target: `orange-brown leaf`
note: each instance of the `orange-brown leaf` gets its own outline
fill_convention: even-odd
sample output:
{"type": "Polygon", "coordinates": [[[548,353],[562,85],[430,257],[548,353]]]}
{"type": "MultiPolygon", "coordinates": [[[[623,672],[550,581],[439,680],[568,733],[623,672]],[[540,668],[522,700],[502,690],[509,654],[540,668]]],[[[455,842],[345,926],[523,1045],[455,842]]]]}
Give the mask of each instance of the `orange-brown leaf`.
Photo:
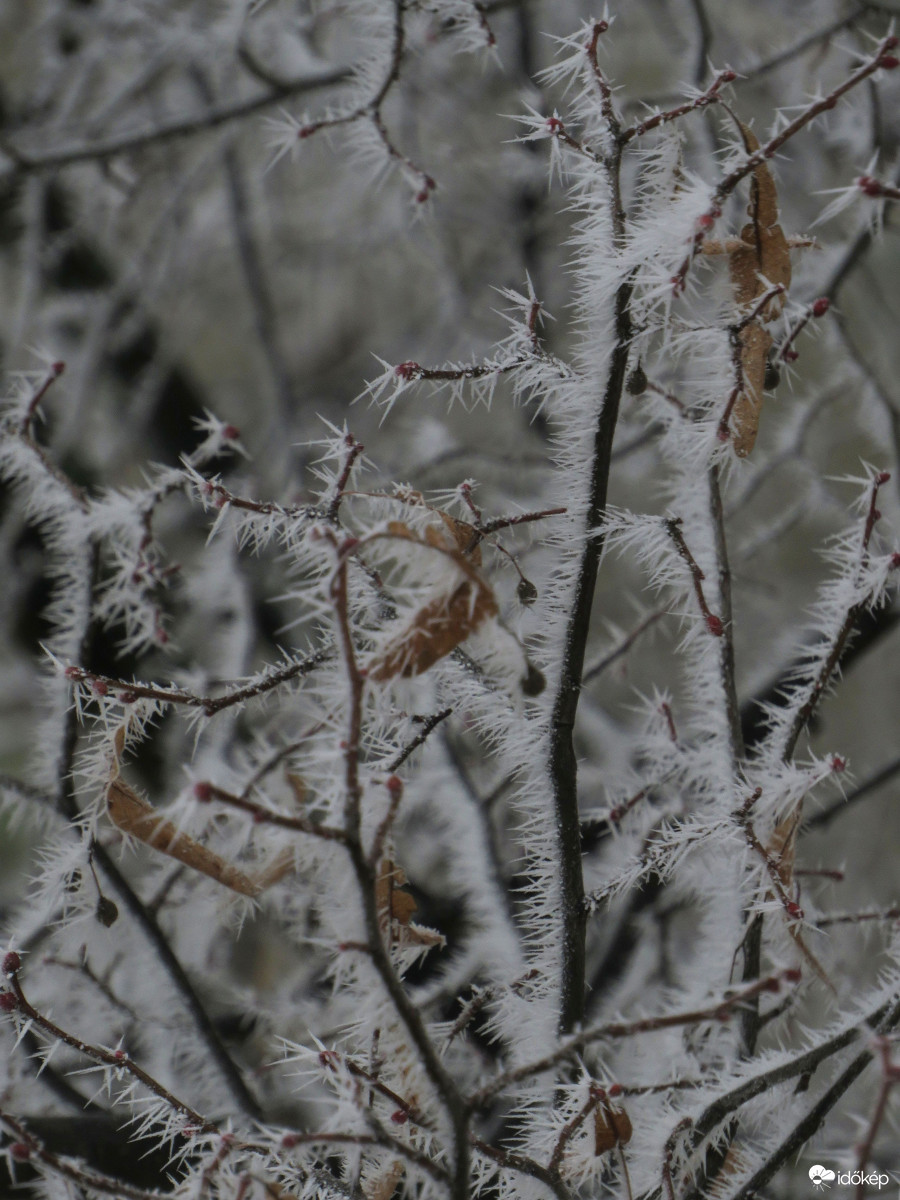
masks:
{"type": "Polygon", "coordinates": [[[633,1132],[632,1124],[626,1110],[615,1107],[607,1102],[600,1105],[594,1110],[594,1132],[595,1154],[599,1156],[619,1146],[627,1144],[631,1139],[633,1132]]]}
{"type": "MultiPolygon", "coordinates": [[[[734,252],[730,257],[731,273],[737,303],[742,307],[749,304],[767,289],[759,277],[763,275],[770,285],[782,284],[787,289],[791,280],[791,266],[789,244],[779,224],[777,188],[767,164],[763,162],[754,169],[751,184],[751,199],[748,211],[752,221],[741,230],[742,247],[734,252]]],[[[738,122],[745,147],[751,155],[760,149],[758,139],[745,124],[738,122]]],[[[778,315],[783,307],[783,298],[775,297],[766,307],[761,318],[768,320],[778,315]]]]}
{"type": "Polygon", "coordinates": [[[429,946],[444,945],[445,940],[441,934],[411,922],[417,907],[415,900],[405,887],[407,881],[403,870],[387,857],[380,861],[375,884],[376,907],[382,931],[390,945],[414,945],[429,946]]]}
{"type": "Polygon", "coordinates": [[[474,633],[485,620],[497,614],[498,608],[492,590],[476,576],[462,581],[450,594],[437,596],[419,609],[403,631],[390,641],[369,663],[369,677],[377,682],[384,682],[397,677],[410,678],[421,674],[447,655],[474,633]]]}
{"type": "Polygon", "coordinates": [[[741,330],[739,337],[743,387],[735,404],[732,416],[734,453],[739,457],[745,457],[753,448],[757,436],[763,397],[768,352],[772,344],[772,337],[763,326],[754,322],[741,330]]]}
{"type": "Polygon", "coordinates": [[[249,896],[257,896],[265,885],[241,871],[219,855],[176,828],[171,822],[160,817],[156,810],[118,778],[110,783],[107,793],[107,811],[112,821],[122,832],[135,838],[154,849],[211,878],[234,891],[249,896]]]}

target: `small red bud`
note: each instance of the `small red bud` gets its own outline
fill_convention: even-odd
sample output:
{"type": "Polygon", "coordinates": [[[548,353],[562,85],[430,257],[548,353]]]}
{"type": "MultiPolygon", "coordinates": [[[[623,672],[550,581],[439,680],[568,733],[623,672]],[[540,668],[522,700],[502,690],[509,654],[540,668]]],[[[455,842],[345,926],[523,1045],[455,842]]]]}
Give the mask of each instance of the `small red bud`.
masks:
{"type": "Polygon", "coordinates": [[[697,223],[700,228],[706,230],[711,229],[715,222],[715,219],[712,214],[707,212],[701,215],[698,219],[697,223]]]}
{"type": "Polygon", "coordinates": [[[891,556],[890,565],[892,570],[900,569],[900,552],[894,551],[891,556]]]}
{"type": "Polygon", "coordinates": [[[114,1057],[117,1062],[122,1062],[126,1061],[127,1057],[126,1053],[122,1049],[117,1049],[114,1053],[114,1057]]]}
{"type": "Polygon", "coordinates": [[[216,490],[213,482],[208,480],[204,482],[202,490],[205,495],[211,495],[216,490]]]}
{"type": "Polygon", "coordinates": [[[118,693],[117,698],[121,703],[128,704],[134,703],[138,698],[137,693],[130,690],[126,690],[118,693]]]}
{"type": "Polygon", "coordinates": [[[206,803],[212,801],[212,785],[206,781],[197,781],[193,788],[193,795],[196,800],[202,803],[206,803]]]}
{"type": "Polygon", "coordinates": [[[885,39],[882,45],[882,50],[891,50],[896,48],[900,42],[900,38],[895,35],[888,35],[885,39]]]}
{"type": "Polygon", "coordinates": [[[730,430],[725,422],[720,422],[718,427],[716,436],[719,441],[724,443],[729,441],[731,437],[730,430]]]}
{"type": "Polygon", "coordinates": [[[215,496],[214,507],[222,510],[228,503],[228,497],[220,493],[215,496]]]}
{"type": "Polygon", "coordinates": [[[602,19],[596,23],[595,27],[596,33],[604,33],[608,31],[609,27],[609,22],[602,19]]]}
{"type": "Polygon", "coordinates": [[[222,436],[227,440],[232,441],[237,440],[240,436],[240,431],[234,424],[226,424],[222,430],[222,436]]]}
{"type": "Polygon", "coordinates": [[[65,678],[72,680],[82,680],[82,673],[80,668],[71,665],[66,667],[64,673],[65,678]]]}
{"type": "Polygon", "coordinates": [[[338,1056],[336,1052],[329,1050],[324,1050],[319,1053],[319,1059],[320,1065],[326,1068],[333,1069],[337,1066],[338,1060],[338,1056]]]}
{"type": "Polygon", "coordinates": [[[392,798],[396,799],[403,795],[403,781],[396,775],[391,775],[386,781],[385,785],[392,798]]]}
{"type": "Polygon", "coordinates": [[[421,369],[420,365],[413,361],[408,361],[398,364],[394,369],[394,374],[398,377],[405,380],[409,380],[417,376],[421,369]]]}
{"type": "Polygon", "coordinates": [[[391,1114],[391,1121],[395,1124],[400,1125],[405,1124],[408,1120],[408,1114],[400,1108],[391,1114]]]}
{"type": "Polygon", "coordinates": [[[7,1013],[13,1013],[18,1007],[18,999],[14,993],[4,991],[0,993],[0,1011],[7,1013]]]}
{"type": "Polygon", "coordinates": [[[90,686],[93,693],[99,696],[104,696],[108,694],[109,689],[107,683],[100,679],[95,679],[90,686]]]}
{"type": "Polygon", "coordinates": [[[293,1134],[284,1134],[281,1140],[281,1148],[285,1150],[289,1150],[295,1147],[298,1143],[299,1139],[297,1135],[293,1134]]]}
{"type": "Polygon", "coordinates": [[[719,78],[721,82],[726,83],[733,82],[737,76],[735,71],[729,68],[720,73],[719,78]]]}
{"type": "Polygon", "coordinates": [[[880,472],[874,479],[876,486],[882,486],[891,480],[891,476],[890,472],[880,472]]]}
{"type": "Polygon", "coordinates": [[[858,188],[865,194],[871,197],[879,197],[882,193],[882,185],[880,181],[868,175],[864,175],[857,178],[856,183],[858,188]]]}
{"type": "Polygon", "coordinates": [[[51,366],[51,371],[54,377],[58,377],[66,370],[66,364],[62,361],[55,361],[51,366]]]}
{"type": "Polygon", "coordinates": [[[621,1084],[617,1083],[614,1083],[608,1088],[607,1093],[609,1097],[617,1097],[622,1093],[623,1089],[621,1084]]]}
{"type": "Polygon", "coordinates": [[[557,117],[553,116],[546,119],[546,127],[551,134],[555,134],[561,131],[563,127],[562,121],[557,117]]]}
{"type": "Polygon", "coordinates": [[[681,275],[678,275],[671,277],[670,282],[672,286],[674,295],[679,295],[683,293],[685,289],[685,283],[684,279],[681,275]]]}
{"type": "Polygon", "coordinates": [[[786,908],[788,915],[793,919],[802,919],[804,915],[803,910],[799,904],[794,901],[787,901],[786,908]]]}
{"type": "Polygon", "coordinates": [[[25,1162],[29,1160],[31,1155],[31,1149],[26,1143],[20,1142],[14,1142],[8,1148],[8,1153],[13,1160],[19,1162],[25,1162]]]}
{"type": "Polygon", "coordinates": [[[721,618],[714,614],[710,613],[706,615],[706,624],[709,631],[713,636],[720,637],[724,635],[724,626],[721,618]]]}
{"type": "Polygon", "coordinates": [[[762,990],[772,993],[778,993],[780,990],[780,980],[775,976],[764,981],[763,988],[762,990]]]}
{"type": "Polygon", "coordinates": [[[21,967],[21,960],[19,954],[14,951],[10,951],[4,956],[3,963],[3,972],[7,975],[11,975],[19,971],[21,967]]]}
{"type": "Polygon", "coordinates": [[[814,318],[820,318],[828,312],[830,307],[830,301],[828,297],[820,297],[812,304],[812,314],[814,318]]]}
{"type": "Polygon", "coordinates": [[[884,54],[879,57],[877,64],[880,68],[890,70],[894,69],[900,65],[900,58],[894,55],[886,55],[884,54]]]}
{"type": "Polygon", "coordinates": [[[301,126],[297,131],[297,138],[303,140],[313,135],[316,131],[315,126],[311,125],[301,126]]]}
{"type": "Polygon", "coordinates": [[[155,629],[154,636],[158,645],[166,645],[169,641],[169,635],[162,627],[155,629]]]}
{"type": "Polygon", "coordinates": [[[422,189],[415,194],[415,201],[420,204],[427,202],[430,196],[430,191],[426,189],[422,189]]]}
{"type": "Polygon", "coordinates": [[[792,968],[784,971],[784,978],[786,982],[793,983],[799,983],[802,977],[802,971],[798,968],[792,968]]]}
{"type": "Polygon", "coordinates": [[[831,759],[831,768],[834,773],[842,773],[846,770],[847,764],[846,759],[834,754],[831,759]]]}
{"type": "Polygon", "coordinates": [[[799,353],[795,350],[788,348],[783,351],[781,355],[784,362],[795,362],[799,357],[799,353]]]}

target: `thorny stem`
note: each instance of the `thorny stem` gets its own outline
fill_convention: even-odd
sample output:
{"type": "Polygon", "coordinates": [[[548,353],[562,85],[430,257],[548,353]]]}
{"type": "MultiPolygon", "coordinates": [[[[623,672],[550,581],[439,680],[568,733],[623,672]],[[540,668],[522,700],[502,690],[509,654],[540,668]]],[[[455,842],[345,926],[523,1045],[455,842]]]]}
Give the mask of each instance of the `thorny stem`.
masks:
{"type": "Polygon", "coordinates": [[[610,651],[597,661],[584,669],[582,680],[583,685],[601,674],[617,660],[627,654],[636,641],[667,613],[663,608],[655,611],[642,621],[610,651]]]}
{"type": "Polygon", "coordinates": [[[271,825],[304,833],[328,840],[343,842],[347,836],[344,829],[317,823],[302,817],[293,817],[255,802],[243,796],[235,794],[210,783],[201,782],[195,785],[195,797],[201,801],[217,800],[227,805],[248,813],[253,817],[254,823],[271,825]]]}
{"type": "Polygon", "coordinates": [[[884,784],[900,773],[900,757],[897,757],[886,765],[844,797],[822,811],[806,819],[803,824],[802,831],[811,830],[824,827],[851,807],[876,791],[884,784]]]}
{"type": "MultiPolygon", "coordinates": [[[[733,1200],[753,1200],[782,1167],[818,1132],[828,1114],[873,1060],[873,1051],[866,1050],[855,1058],[807,1114],[794,1128],[763,1166],[733,1195],[733,1200]]],[[[879,1024],[878,1033],[885,1033],[895,1028],[900,1021],[900,1004],[895,1004],[879,1024]]]]}
{"type": "MultiPolygon", "coordinates": [[[[890,1043],[884,1038],[878,1038],[877,1045],[882,1074],[878,1093],[865,1137],[858,1148],[857,1169],[862,1176],[870,1159],[876,1138],[885,1114],[888,1098],[892,1088],[900,1081],[900,1072],[892,1060],[890,1043]]],[[[865,1183],[861,1179],[855,1194],[855,1200],[864,1200],[865,1192],[865,1183]]]]}
{"type": "Polygon", "coordinates": [[[332,487],[332,497],[327,509],[327,517],[333,524],[338,521],[342,499],[356,461],[364,450],[364,446],[356,441],[351,434],[346,434],[344,441],[346,449],[344,460],[339,474],[332,487]]]}
{"type": "Polygon", "coordinates": [[[727,69],[718,74],[713,82],[704,93],[692,100],[664,112],[660,112],[622,131],[618,138],[623,145],[633,138],[644,134],[690,113],[719,102],[719,92],[724,85],[735,80],[736,74],[733,70],[727,69]]]}
{"type": "MultiPolygon", "coordinates": [[[[806,698],[798,710],[788,731],[782,751],[783,761],[789,761],[793,754],[800,736],[816,709],[828,686],[858,619],[868,607],[869,598],[868,593],[849,608],[817,675],[809,685],[806,698]]],[[[874,527],[880,515],[876,505],[879,487],[890,480],[890,474],[882,472],[872,480],[872,489],[862,537],[859,571],[863,571],[868,563],[870,542],[874,527]]]]}
{"type": "Polygon", "coordinates": [[[474,1110],[481,1108],[509,1086],[553,1069],[559,1064],[573,1058],[594,1042],[610,1039],[616,1040],[707,1021],[728,1021],[734,1011],[740,1011],[747,1002],[762,993],[779,991],[782,981],[797,983],[800,972],[790,969],[756,982],[724,998],[718,1003],[702,1009],[643,1018],[630,1022],[612,1022],[588,1029],[566,1038],[558,1048],[541,1058],[503,1073],[471,1095],[467,1103],[474,1110]]]}
{"type": "Polygon", "coordinates": [[[559,1022],[559,1033],[570,1033],[582,1018],[584,1005],[586,912],[582,871],[574,726],[580,694],[597,574],[605,540],[603,532],[598,532],[606,507],[613,438],[623,389],[632,332],[630,307],[633,285],[631,277],[620,284],[615,297],[615,347],[594,434],[588,502],[584,528],[589,531],[585,539],[566,636],[551,727],[549,767],[557,825],[561,870],[562,971],[559,1022]]]}
{"type": "Polygon", "coordinates": [[[161,1099],[171,1108],[185,1117],[191,1126],[201,1132],[210,1133],[218,1132],[218,1127],[172,1093],[144,1070],[124,1051],[111,1051],[84,1041],[69,1033],[34,1008],[26,998],[19,979],[18,969],[6,971],[12,992],[16,998],[17,1004],[15,1009],[53,1038],[57,1039],[99,1064],[127,1072],[161,1099]]]}
{"type": "Polygon", "coordinates": [[[36,171],[67,166],[79,162],[102,162],[122,154],[132,153],[154,145],[181,138],[194,136],[251,116],[288,98],[345,81],[352,74],[347,68],[337,68],[317,75],[305,77],[231,105],[208,109],[201,113],[130,134],[126,134],[79,146],[31,151],[5,139],[0,140],[0,147],[22,171],[36,171]]]}
{"type": "Polygon", "coordinates": [[[148,699],[161,703],[202,709],[205,716],[212,716],[223,710],[263,695],[285,683],[308,674],[334,657],[334,650],[327,646],[302,659],[293,661],[282,667],[272,669],[260,675],[253,682],[237,687],[221,696],[202,696],[180,689],[163,687],[115,678],[74,666],[67,667],[65,673],[67,678],[75,682],[84,682],[118,694],[120,700],[127,704],[139,699],[148,699]]]}
{"type": "Polygon", "coordinates": [[[840,98],[881,69],[890,69],[896,62],[889,54],[897,47],[897,38],[891,35],[882,40],[875,53],[844,81],[827,95],[813,102],[778,133],[724,177],[713,193],[709,206],[699,222],[688,253],[672,280],[676,292],[682,291],[695,254],[699,251],[711,225],[721,214],[723,204],[742,180],[773,156],[793,137],[818,116],[834,107],[840,98]]]}
{"type": "Polygon", "coordinates": [[[720,643],[720,672],[724,694],[733,765],[737,768],[745,753],[737,694],[734,653],[731,575],[724,516],[719,479],[719,466],[713,465],[709,471],[710,509],[712,520],[717,566],[719,598],[723,633],[720,643]]]}
{"type": "MultiPolygon", "coordinates": [[[[97,864],[145,935],[191,1015],[198,1033],[215,1061],[238,1108],[250,1116],[259,1117],[262,1112],[224,1046],[207,1012],[170,944],[154,918],[102,846],[94,844],[91,859],[97,864]]],[[[54,803],[75,831],[80,817],[75,795],[73,767],[78,738],[78,716],[75,706],[71,706],[65,720],[60,747],[59,774],[60,784],[54,803]]],[[[26,429],[18,432],[21,439],[36,456],[49,477],[62,487],[83,511],[87,506],[87,497],[51,460],[45,451],[26,429]]],[[[84,553],[83,576],[86,593],[84,611],[91,614],[99,562],[98,546],[88,541],[84,553]]],[[[92,634],[91,624],[89,619],[80,631],[74,649],[81,660],[87,657],[92,634]]],[[[33,404],[28,411],[33,415],[33,404]]]]}
{"type": "Polygon", "coordinates": [[[140,1188],[89,1169],[76,1162],[69,1161],[50,1151],[21,1121],[0,1109],[0,1121],[12,1134],[29,1159],[38,1159],[57,1175],[72,1181],[83,1194],[88,1190],[108,1194],[123,1200],[164,1200],[167,1193],[140,1188]]]}
{"type": "Polygon", "coordinates": [[[711,611],[706,600],[702,584],[705,579],[705,575],[691,553],[681,532],[681,518],[670,518],[665,520],[665,527],[681,558],[687,563],[698,604],[709,632],[717,637],[724,637],[724,621],[711,611]]]}
{"type": "Polygon", "coordinates": [[[400,70],[406,46],[405,14],[408,0],[394,0],[394,24],[390,57],[387,70],[380,86],[370,100],[349,111],[337,116],[325,117],[301,126],[298,131],[298,137],[306,139],[321,130],[352,124],[363,119],[370,122],[391,158],[403,165],[417,180],[416,201],[421,203],[427,200],[437,186],[434,179],[398,149],[383,119],[382,108],[387,96],[400,79],[400,70]]]}
{"type": "MultiPolygon", "coordinates": [[[[635,278],[630,273],[617,287],[614,302],[614,346],[594,432],[585,523],[586,532],[564,644],[562,661],[551,719],[549,769],[556,820],[561,879],[561,970],[558,1030],[563,1035],[571,1033],[583,1018],[585,994],[585,946],[587,911],[583,879],[574,727],[580,695],[596,580],[606,536],[600,529],[606,508],[613,441],[625,379],[632,335],[631,304],[635,278]]],[[[614,250],[625,237],[625,221],[620,192],[621,128],[613,106],[611,89],[601,73],[597,58],[599,38],[608,27],[606,21],[596,21],[587,48],[588,65],[601,97],[601,106],[613,144],[612,154],[605,164],[612,210],[614,250]]]]}
{"type": "MultiPolygon", "coordinates": [[[[744,1081],[712,1102],[690,1127],[690,1146],[694,1150],[735,1111],[751,1100],[792,1079],[811,1076],[820,1064],[851,1045],[861,1037],[867,1025],[880,1034],[890,1032],[900,1021],[900,1003],[882,1005],[859,1025],[846,1030],[787,1062],[744,1081]]],[[[753,1177],[733,1196],[733,1200],[751,1200],[780,1169],[820,1128],[825,1118],[844,1093],[872,1060],[873,1054],[868,1050],[858,1056],[753,1177]]],[[[656,1189],[645,1200],[657,1200],[663,1189],[656,1189]]],[[[693,1188],[684,1200],[698,1200],[698,1193],[693,1188]]]]}
{"type": "Polygon", "coordinates": [[[424,1069],[450,1117],[454,1136],[455,1161],[451,1194],[454,1200],[469,1200],[469,1113],[452,1076],[444,1067],[419,1013],[407,994],[385,948],[376,900],[376,870],[363,849],[361,837],[361,812],[362,786],[359,770],[362,736],[362,713],[365,681],[357,660],[350,622],[347,572],[349,560],[356,547],[356,539],[347,539],[342,544],[330,533],[337,555],[337,561],[330,588],[330,593],[349,692],[347,735],[344,744],[345,779],[344,826],[347,847],[359,888],[363,910],[368,954],[397,1013],[417,1050],[424,1069]]]}
{"type": "Polygon", "coordinates": [[[435,728],[452,715],[453,711],[452,707],[448,707],[426,718],[415,718],[421,722],[421,728],[418,734],[406,744],[387,765],[387,770],[392,773],[397,771],[417,749],[421,747],[435,728]]]}

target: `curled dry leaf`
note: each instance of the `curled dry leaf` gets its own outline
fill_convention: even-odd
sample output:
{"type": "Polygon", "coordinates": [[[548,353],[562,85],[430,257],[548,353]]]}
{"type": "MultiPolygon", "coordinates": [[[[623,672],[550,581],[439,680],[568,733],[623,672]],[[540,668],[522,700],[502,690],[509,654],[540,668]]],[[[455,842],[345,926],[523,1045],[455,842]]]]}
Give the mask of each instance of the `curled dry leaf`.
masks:
{"type": "Polygon", "coordinates": [[[293,864],[293,855],[287,848],[263,871],[250,875],[190,836],[177,829],[173,823],[161,817],[155,808],[119,777],[119,760],[124,748],[125,732],[121,727],[115,736],[115,756],[106,795],[107,813],[118,829],[153,849],[212,879],[233,891],[255,898],[291,871],[293,864]]]}
{"type": "Polygon", "coordinates": [[[368,1200],[391,1200],[397,1186],[402,1178],[404,1171],[403,1163],[398,1160],[393,1160],[387,1169],[376,1178],[365,1183],[363,1189],[368,1200]]]}
{"type": "Polygon", "coordinates": [[[390,858],[383,858],[379,864],[375,886],[376,906],[383,935],[389,945],[433,947],[446,945],[444,937],[435,931],[414,923],[412,918],[417,909],[415,900],[405,887],[407,881],[404,872],[390,858]]]}
{"type": "MultiPolygon", "coordinates": [[[[497,615],[498,607],[493,591],[478,573],[481,557],[477,531],[469,524],[439,512],[443,528],[432,526],[425,531],[424,543],[446,554],[466,577],[449,591],[442,592],[419,608],[400,633],[393,637],[368,664],[368,676],[376,682],[385,682],[398,677],[409,678],[421,674],[454,650],[490,618],[497,615]]],[[[392,536],[423,544],[423,540],[402,522],[391,522],[388,528],[392,536]]]]}
{"type": "MultiPolygon", "coordinates": [[[[794,891],[794,870],[797,835],[800,829],[802,814],[801,806],[797,805],[778,822],[765,849],[768,864],[773,875],[781,884],[786,894],[794,891]]],[[[804,939],[796,922],[788,921],[788,933],[801,956],[825,985],[835,994],[836,990],[832,981],[821,964],[804,939]]]]}
{"type": "Polygon", "coordinates": [[[608,1100],[603,1100],[594,1111],[594,1135],[595,1155],[599,1156],[627,1143],[631,1140],[633,1129],[630,1118],[624,1109],[613,1106],[608,1100]]]}
{"type": "MultiPolygon", "coordinates": [[[[730,274],[737,304],[743,309],[750,306],[771,287],[781,284],[786,290],[791,280],[790,246],[779,223],[776,185],[767,165],[763,162],[754,169],[751,182],[751,198],[748,210],[751,221],[742,227],[740,243],[729,255],[730,274]]],[[[767,356],[773,340],[762,323],[778,317],[783,307],[783,295],[776,295],[765,304],[756,318],[738,333],[742,380],[742,387],[733,410],[733,445],[736,456],[745,457],[752,450],[757,436],[765,380],[767,356]]],[[[737,121],[747,151],[752,154],[759,150],[759,141],[747,126],[737,121]]]]}

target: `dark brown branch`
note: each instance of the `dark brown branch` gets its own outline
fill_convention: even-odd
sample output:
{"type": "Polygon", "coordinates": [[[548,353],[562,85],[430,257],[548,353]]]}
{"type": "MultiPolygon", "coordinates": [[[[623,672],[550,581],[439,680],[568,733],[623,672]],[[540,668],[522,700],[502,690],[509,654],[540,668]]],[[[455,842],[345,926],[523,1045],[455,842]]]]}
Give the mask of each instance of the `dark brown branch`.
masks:
{"type": "Polygon", "coordinates": [[[286,99],[346,81],[352,75],[349,68],[337,68],[316,76],[304,78],[228,106],[213,108],[191,116],[130,134],[119,135],[103,140],[76,146],[31,150],[7,139],[0,140],[0,151],[8,155],[20,170],[31,171],[62,167],[80,162],[92,161],[101,162],[125,153],[130,153],[173,140],[197,135],[251,116],[286,99]]]}

